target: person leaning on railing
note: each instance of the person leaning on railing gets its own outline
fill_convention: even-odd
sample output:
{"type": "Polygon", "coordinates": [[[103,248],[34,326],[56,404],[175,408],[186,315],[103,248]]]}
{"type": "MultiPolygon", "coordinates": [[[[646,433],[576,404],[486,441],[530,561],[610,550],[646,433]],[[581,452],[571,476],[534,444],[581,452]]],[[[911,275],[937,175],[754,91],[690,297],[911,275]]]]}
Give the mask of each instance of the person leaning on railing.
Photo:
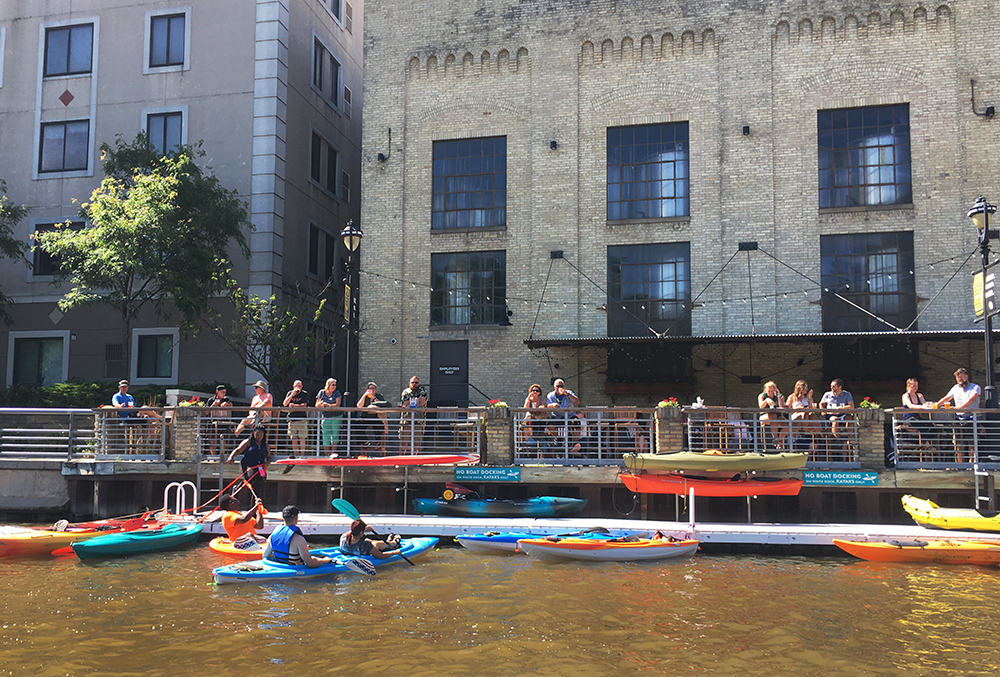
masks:
{"type": "MultiPolygon", "coordinates": [[[[947,407],[953,400],[956,409],[975,409],[979,407],[981,390],[978,385],[970,382],[968,372],[963,366],[954,372],[956,383],[945,396],[938,400],[937,405],[947,407]]],[[[956,414],[955,429],[955,440],[956,462],[964,462],[963,448],[968,449],[971,455],[973,451],[974,440],[972,427],[973,421],[973,414],[956,414]]]]}

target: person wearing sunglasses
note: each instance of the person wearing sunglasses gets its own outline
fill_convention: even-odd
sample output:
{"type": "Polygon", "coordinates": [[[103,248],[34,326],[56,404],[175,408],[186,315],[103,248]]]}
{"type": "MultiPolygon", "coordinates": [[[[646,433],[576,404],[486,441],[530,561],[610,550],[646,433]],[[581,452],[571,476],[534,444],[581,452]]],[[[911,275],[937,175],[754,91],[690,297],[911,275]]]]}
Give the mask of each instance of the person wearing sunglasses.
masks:
{"type": "Polygon", "coordinates": [[[525,419],[522,444],[525,449],[540,450],[543,443],[541,435],[544,431],[544,426],[537,420],[547,418],[546,404],[543,398],[541,385],[532,383],[522,408],[529,410],[525,414],[525,419]]]}

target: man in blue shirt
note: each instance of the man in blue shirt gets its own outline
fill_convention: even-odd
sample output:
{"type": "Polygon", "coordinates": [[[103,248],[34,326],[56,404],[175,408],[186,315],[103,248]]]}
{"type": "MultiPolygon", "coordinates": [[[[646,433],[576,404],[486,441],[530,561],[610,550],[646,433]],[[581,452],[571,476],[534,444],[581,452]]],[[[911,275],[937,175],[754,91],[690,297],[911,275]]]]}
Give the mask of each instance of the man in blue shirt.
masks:
{"type": "MultiPolygon", "coordinates": [[[[581,399],[565,387],[564,379],[558,378],[553,383],[553,390],[547,396],[545,405],[549,408],[566,408],[579,407],[581,399]]],[[[587,433],[585,416],[581,411],[573,414],[580,422],[580,430],[578,439],[571,449],[572,453],[582,453],[582,443],[585,439],[587,433]]],[[[566,428],[559,431],[561,436],[564,432],[568,435],[568,418],[564,418],[566,428]]]]}
{"type": "Polygon", "coordinates": [[[130,423],[140,421],[132,418],[135,414],[135,399],[128,393],[129,381],[122,379],[118,385],[119,391],[112,398],[112,406],[118,410],[118,421],[108,420],[108,425],[117,424],[118,434],[113,438],[121,448],[107,450],[111,453],[127,453],[131,451],[130,447],[129,432],[126,427],[130,423]]]}

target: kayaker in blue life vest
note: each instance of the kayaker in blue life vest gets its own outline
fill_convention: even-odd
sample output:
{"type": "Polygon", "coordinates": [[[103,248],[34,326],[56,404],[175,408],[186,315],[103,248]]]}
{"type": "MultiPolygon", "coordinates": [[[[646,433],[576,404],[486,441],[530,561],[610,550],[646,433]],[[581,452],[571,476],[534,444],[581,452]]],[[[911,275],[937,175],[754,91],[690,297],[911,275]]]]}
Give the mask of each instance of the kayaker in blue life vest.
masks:
{"type": "Polygon", "coordinates": [[[283,525],[274,530],[268,539],[265,547],[264,558],[278,563],[312,567],[331,562],[331,558],[323,556],[315,557],[310,553],[307,543],[300,529],[296,526],[299,518],[300,511],[295,505],[287,505],[282,511],[283,525]]]}
{"type": "Polygon", "coordinates": [[[352,522],[350,531],[344,533],[340,540],[340,553],[347,555],[370,556],[380,559],[387,559],[401,552],[399,535],[390,534],[385,541],[366,538],[365,531],[375,531],[360,519],[356,519],[352,522]]]}

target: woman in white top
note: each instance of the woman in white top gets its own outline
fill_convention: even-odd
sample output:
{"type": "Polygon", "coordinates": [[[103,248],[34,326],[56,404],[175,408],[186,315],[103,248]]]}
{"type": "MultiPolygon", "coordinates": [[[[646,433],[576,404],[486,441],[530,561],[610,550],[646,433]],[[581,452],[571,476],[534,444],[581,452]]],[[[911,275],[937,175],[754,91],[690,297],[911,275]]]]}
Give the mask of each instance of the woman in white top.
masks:
{"type": "Polygon", "coordinates": [[[764,391],[758,395],[758,405],[760,409],[765,410],[760,416],[761,423],[764,431],[769,432],[774,441],[774,445],[779,448],[784,446],[784,440],[788,433],[788,427],[785,423],[787,416],[770,410],[786,408],[786,403],[775,382],[769,381],[764,386],[764,391]]]}
{"type": "Polygon", "coordinates": [[[791,409],[798,410],[791,415],[793,431],[793,435],[797,433],[807,436],[815,435],[822,427],[822,423],[817,420],[817,412],[804,410],[812,410],[816,408],[813,398],[813,391],[805,380],[798,380],[795,385],[793,392],[786,400],[786,406],[791,409]]]}

